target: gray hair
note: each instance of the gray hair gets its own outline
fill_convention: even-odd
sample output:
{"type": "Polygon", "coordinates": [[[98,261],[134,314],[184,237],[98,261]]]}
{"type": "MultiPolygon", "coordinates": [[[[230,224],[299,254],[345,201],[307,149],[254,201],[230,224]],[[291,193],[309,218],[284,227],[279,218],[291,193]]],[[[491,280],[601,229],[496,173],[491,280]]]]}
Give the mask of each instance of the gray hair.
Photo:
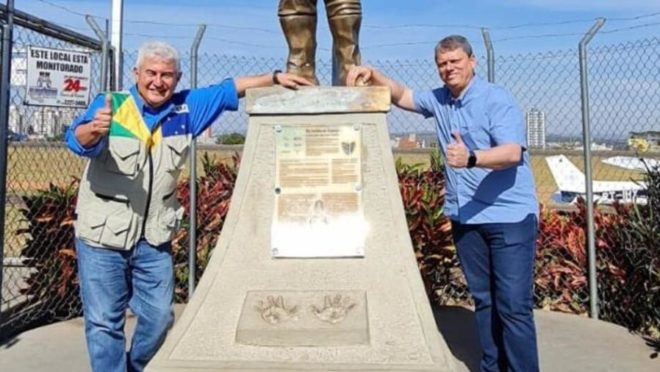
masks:
{"type": "Polygon", "coordinates": [[[446,51],[451,51],[461,48],[469,57],[473,57],[473,50],[471,45],[468,40],[464,36],[458,35],[451,35],[446,37],[439,41],[435,48],[435,55],[441,52],[446,51]]]}
{"type": "Polygon", "coordinates": [[[164,42],[160,41],[151,41],[143,43],[140,48],[138,54],[136,65],[137,68],[143,63],[146,58],[157,57],[164,60],[170,61],[174,61],[177,72],[180,72],[180,60],[178,51],[170,45],[164,42]]]}

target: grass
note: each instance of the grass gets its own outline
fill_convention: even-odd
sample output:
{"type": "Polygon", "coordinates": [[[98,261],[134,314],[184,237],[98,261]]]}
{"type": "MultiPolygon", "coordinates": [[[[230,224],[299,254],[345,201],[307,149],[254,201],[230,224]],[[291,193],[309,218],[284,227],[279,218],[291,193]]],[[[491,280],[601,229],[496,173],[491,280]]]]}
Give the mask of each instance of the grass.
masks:
{"type": "Polygon", "coordinates": [[[83,159],[72,154],[67,148],[60,144],[33,144],[29,143],[24,145],[10,145],[8,149],[7,188],[7,194],[20,194],[46,188],[51,183],[62,185],[68,184],[72,178],[81,176],[85,163],[83,159]]]}

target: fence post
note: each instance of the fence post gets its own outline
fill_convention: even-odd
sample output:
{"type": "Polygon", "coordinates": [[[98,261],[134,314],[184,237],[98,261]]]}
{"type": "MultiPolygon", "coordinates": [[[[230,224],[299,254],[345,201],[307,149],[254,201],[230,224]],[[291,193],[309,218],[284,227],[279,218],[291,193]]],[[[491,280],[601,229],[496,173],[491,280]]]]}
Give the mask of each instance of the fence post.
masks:
{"type": "Polygon", "coordinates": [[[112,62],[113,57],[112,48],[110,40],[111,35],[110,30],[110,23],[109,19],[105,19],[105,23],[104,34],[107,41],[106,44],[106,55],[104,60],[106,64],[106,75],[104,78],[106,83],[105,84],[107,90],[111,90],[113,86],[113,82],[112,78],[114,66],[112,62]]]}
{"type": "Polygon", "coordinates": [[[115,81],[112,90],[118,91],[123,89],[123,52],[122,48],[123,30],[123,0],[112,0],[112,33],[111,38],[115,53],[113,54],[114,62],[114,69],[115,81]]]}
{"type": "Polygon", "coordinates": [[[487,74],[489,82],[494,83],[495,81],[495,70],[494,51],[491,38],[489,32],[487,28],[481,28],[482,35],[486,49],[487,61],[487,74]]]}
{"type": "Polygon", "coordinates": [[[102,52],[102,56],[100,78],[100,92],[107,92],[107,74],[108,62],[107,64],[108,56],[108,41],[105,33],[101,29],[95,21],[92,16],[86,14],[85,18],[87,22],[93,30],[101,42],[102,52]]]}
{"type": "Polygon", "coordinates": [[[584,152],[585,183],[586,187],[587,229],[587,244],[588,264],[590,307],[590,317],[597,319],[599,311],[598,304],[595,238],[593,204],[593,194],[591,156],[591,141],[589,107],[589,95],[587,73],[587,53],[586,46],[588,44],[605,22],[605,18],[599,17],[596,22],[587,32],[583,37],[579,44],[579,57],[581,100],[584,152]]]}
{"type": "MultiPolygon", "coordinates": [[[[196,222],[197,202],[196,194],[197,192],[196,181],[197,177],[196,170],[196,138],[192,138],[191,142],[190,157],[190,176],[189,180],[190,196],[190,211],[189,215],[190,219],[189,236],[189,278],[188,299],[192,297],[195,287],[196,263],[196,234],[197,220],[196,222]]],[[[197,88],[197,68],[198,60],[197,56],[199,45],[206,29],[206,25],[201,24],[199,27],[191,48],[191,88],[197,88]]]]}
{"type": "MultiPolygon", "coordinates": [[[[9,104],[11,81],[11,59],[13,36],[13,24],[14,0],[7,0],[6,11],[7,11],[6,22],[3,26],[2,37],[2,53],[1,57],[2,65],[0,84],[0,190],[0,307],[2,303],[3,275],[4,269],[4,253],[6,194],[6,187],[8,151],[8,134],[9,104]]],[[[0,311],[0,319],[3,315],[0,311]]]]}
{"type": "Polygon", "coordinates": [[[118,78],[116,74],[115,57],[116,50],[111,44],[108,49],[109,54],[108,59],[109,72],[108,83],[109,90],[115,90],[116,85],[117,83],[116,82],[118,78]]]}

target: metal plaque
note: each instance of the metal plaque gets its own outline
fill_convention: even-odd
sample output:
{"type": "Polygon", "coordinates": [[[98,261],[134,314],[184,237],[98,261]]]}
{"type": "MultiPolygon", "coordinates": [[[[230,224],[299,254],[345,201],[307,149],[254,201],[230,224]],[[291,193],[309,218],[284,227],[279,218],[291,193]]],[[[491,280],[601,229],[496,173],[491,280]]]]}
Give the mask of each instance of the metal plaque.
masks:
{"type": "Polygon", "coordinates": [[[275,203],[272,231],[272,256],[277,257],[359,257],[364,256],[364,244],[367,228],[363,215],[362,198],[362,158],[361,127],[353,124],[278,126],[274,128],[276,137],[275,162],[276,166],[275,203]]]}

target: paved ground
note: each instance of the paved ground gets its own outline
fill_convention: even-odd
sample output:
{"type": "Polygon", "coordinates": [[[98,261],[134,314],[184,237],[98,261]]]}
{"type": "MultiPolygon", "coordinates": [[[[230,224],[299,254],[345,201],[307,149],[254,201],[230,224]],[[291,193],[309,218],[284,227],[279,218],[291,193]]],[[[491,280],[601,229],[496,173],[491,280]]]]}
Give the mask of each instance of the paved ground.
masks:
{"type": "MultiPolygon", "coordinates": [[[[536,315],[541,367],[542,371],[582,372],[586,371],[611,372],[633,371],[638,372],[660,372],[660,358],[657,351],[648,346],[641,338],[630,334],[626,329],[612,324],[572,315],[540,311],[536,315]]],[[[0,347],[0,371],[6,372],[89,371],[83,333],[83,323],[81,319],[74,319],[29,331],[19,335],[0,347]]],[[[479,350],[473,313],[467,309],[455,307],[443,307],[435,311],[439,329],[456,359],[460,371],[478,371],[479,350]]],[[[128,327],[129,335],[134,323],[134,319],[129,318],[128,327]]],[[[177,314],[182,310],[178,307],[177,314]]]]}

